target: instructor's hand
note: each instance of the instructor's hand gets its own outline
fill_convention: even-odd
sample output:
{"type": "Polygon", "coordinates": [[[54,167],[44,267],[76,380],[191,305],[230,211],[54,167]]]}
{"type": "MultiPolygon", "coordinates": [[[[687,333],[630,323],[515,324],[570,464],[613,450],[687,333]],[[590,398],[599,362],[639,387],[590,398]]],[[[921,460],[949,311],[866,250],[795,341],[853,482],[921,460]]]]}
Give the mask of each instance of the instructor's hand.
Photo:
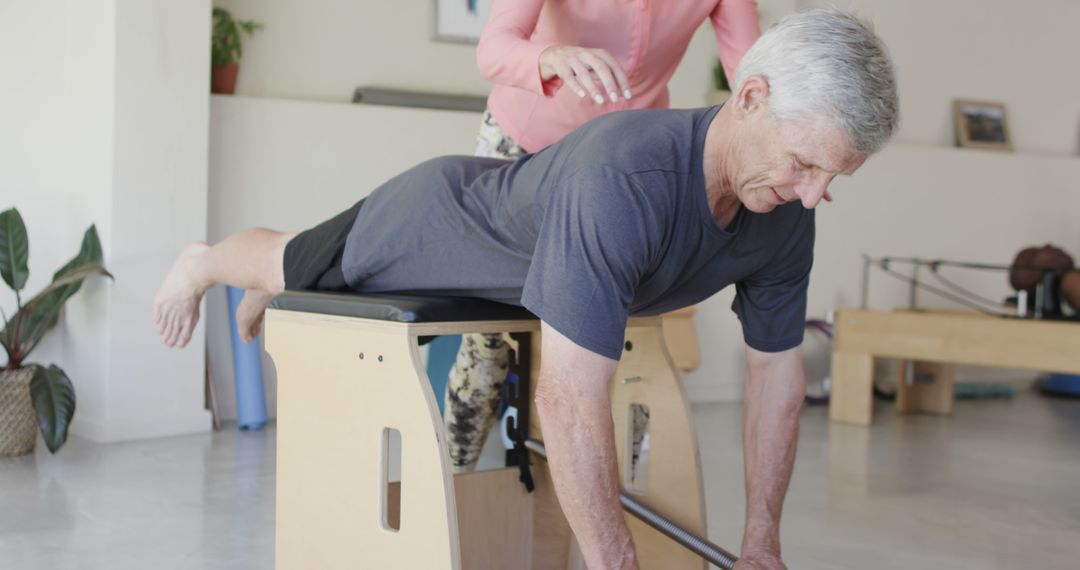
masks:
{"type": "Polygon", "coordinates": [[[603,104],[606,99],[616,103],[620,95],[626,99],[631,97],[629,82],[621,64],[605,49],[575,46],[555,45],[544,50],[539,58],[540,77],[545,81],[558,77],[562,79],[565,85],[583,98],[588,94],[596,104],[603,104]]]}
{"type": "Polygon", "coordinates": [[[787,570],[786,566],[777,555],[766,552],[753,552],[749,553],[744,553],[744,556],[738,560],[734,566],[734,570],[787,570]]]}

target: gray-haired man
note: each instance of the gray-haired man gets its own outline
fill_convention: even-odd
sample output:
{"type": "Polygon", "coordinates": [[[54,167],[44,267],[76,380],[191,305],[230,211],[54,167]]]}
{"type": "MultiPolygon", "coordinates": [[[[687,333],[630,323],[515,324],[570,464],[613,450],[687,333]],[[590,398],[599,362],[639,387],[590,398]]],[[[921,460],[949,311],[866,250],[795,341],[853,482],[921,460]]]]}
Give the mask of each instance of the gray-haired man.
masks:
{"type": "Polygon", "coordinates": [[[883,45],[867,25],[837,10],[814,10],[787,17],[761,37],[743,59],[735,77],[736,92],[722,108],[620,112],[596,119],[547,149],[509,163],[473,157],[447,157],[426,162],[385,183],[368,198],[320,226],[299,234],[249,229],[212,246],[192,243],[180,256],[157,295],[153,318],[164,343],[182,347],[190,338],[204,289],[221,282],[250,289],[238,312],[247,337],[256,335],[268,299],[286,289],[350,289],[362,292],[413,291],[472,296],[523,305],[542,319],[542,361],[536,401],[557,494],[590,568],[637,568],[633,545],[620,508],[608,385],[620,354],[627,316],[659,313],[701,301],[731,283],[738,289],[733,308],[743,324],[747,362],[744,444],[747,502],[745,531],[739,568],[782,568],[778,524],[793,465],[804,382],[800,353],[814,234],[814,211],[835,175],[851,175],[888,140],[897,125],[898,107],[893,66],[883,45]]]}

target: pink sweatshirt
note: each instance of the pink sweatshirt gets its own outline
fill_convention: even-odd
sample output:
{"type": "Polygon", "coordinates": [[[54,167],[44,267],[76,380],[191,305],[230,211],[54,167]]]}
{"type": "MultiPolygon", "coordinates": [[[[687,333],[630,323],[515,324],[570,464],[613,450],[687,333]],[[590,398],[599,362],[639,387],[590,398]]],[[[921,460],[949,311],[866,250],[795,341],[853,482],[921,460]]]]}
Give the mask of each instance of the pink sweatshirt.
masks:
{"type": "MultiPolygon", "coordinates": [[[[683,55],[693,34],[706,18],[711,19],[715,31],[719,53],[729,79],[744,54],[760,34],[755,0],[495,0],[489,20],[481,36],[477,50],[478,67],[482,75],[495,84],[488,100],[488,108],[505,132],[527,151],[535,152],[555,142],[583,123],[606,112],[625,109],[664,108],[669,105],[668,83],[683,55]],[[541,80],[538,60],[541,52],[553,45],[572,45],[606,49],[621,63],[630,81],[632,99],[598,105],[589,97],[581,98],[570,89],[561,89],[562,79],[541,80]]],[[[703,77],[710,73],[710,69],[701,69],[703,77]]]]}

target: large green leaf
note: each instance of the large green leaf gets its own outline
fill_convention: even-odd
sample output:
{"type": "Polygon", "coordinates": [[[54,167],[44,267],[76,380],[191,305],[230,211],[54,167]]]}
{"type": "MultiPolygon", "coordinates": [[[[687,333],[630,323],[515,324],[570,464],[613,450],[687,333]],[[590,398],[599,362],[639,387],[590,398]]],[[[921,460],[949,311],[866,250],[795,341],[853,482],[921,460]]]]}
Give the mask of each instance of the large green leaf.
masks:
{"type": "Polygon", "coordinates": [[[29,301],[11,318],[0,335],[9,350],[9,358],[12,353],[24,360],[37,345],[46,332],[57,324],[61,310],[65,302],[79,290],[84,279],[93,275],[112,277],[101,264],[102,250],[95,226],[92,225],[85,233],[79,253],[54,274],[53,282],[29,301]]]}
{"type": "Polygon", "coordinates": [[[90,263],[101,263],[103,259],[102,249],[95,225],[91,225],[84,234],[79,253],[63,266],[54,274],[53,279],[56,280],[73,271],[80,266],[90,263]]]}
{"type": "Polygon", "coordinates": [[[6,314],[0,306],[0,317],[2,317],[3,325],[0,329],[0,344],[4,349],[10,362],[11,357],[11,350],[8,345],[14,344],[7,338],[8,328],[8,320],[6,314]]]}
{"type": "Polygon", "coordinates": [[[73,385],[63,370],[53,364],[47,368],[35,364],[30,386],[31,395],[41,433],[51,453],[56,453],[66,441],[68,430],[76,408],[76,403],[73,385]]]}
{"type": "Polygon", "coordinates": [[[85,278],[94,275],[113,277],[96,261],[71,269],[28,302],[11,320],[8,327],[16,327],[13,332],[5,329],[0,338],[16,340],[21,355],[24,359],[38,344],[46,332],[58,323],[61,310],[67,300],[77,292],[85,278]]]}
{"type": "Polygon", "coordinates": [[[12,359],[12,349],[8,347],[10,344],[6,338],[0,336],[0,345],[4,350],[6,357],[5,367],[12,359]]]}
{"type": "Polygon", "coordinates": [[[28,262],[29,250],[27,232],[23,221],[17,209],[13,208],[0,213],[0,275],[12,290],[19,291],[24,287],[29,275],[28,262]]]}

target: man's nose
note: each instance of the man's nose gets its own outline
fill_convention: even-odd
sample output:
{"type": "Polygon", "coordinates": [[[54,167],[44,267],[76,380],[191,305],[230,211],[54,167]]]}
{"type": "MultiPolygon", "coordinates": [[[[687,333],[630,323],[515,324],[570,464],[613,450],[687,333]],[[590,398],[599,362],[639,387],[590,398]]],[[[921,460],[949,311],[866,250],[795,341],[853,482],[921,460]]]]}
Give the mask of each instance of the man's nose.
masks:
{"type": "Polygon", "coordinates": [[[812,209],[816,207],[822,199],[832,200],[828,193],[828,187],[833,177],[825,173],[816,173],[807,177],[795,186],[795,191],[805,209],[812,209]]]}

